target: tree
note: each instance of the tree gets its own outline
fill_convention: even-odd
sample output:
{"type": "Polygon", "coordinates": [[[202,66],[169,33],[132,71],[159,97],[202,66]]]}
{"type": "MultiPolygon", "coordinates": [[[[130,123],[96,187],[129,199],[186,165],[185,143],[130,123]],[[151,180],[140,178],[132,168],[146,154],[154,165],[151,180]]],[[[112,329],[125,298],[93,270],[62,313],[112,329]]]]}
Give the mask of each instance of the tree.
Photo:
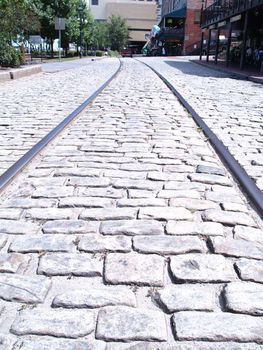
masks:
{"type": "Polygon", "coordinates": [[[94,22],[92,34],[91,41],[92,46],[96,49],[100,49],[102,50],[109,46],[110,45],[109,40],[109,32],[107,23],[103,22],[94,22]]]}
{"type": "Polygon", "coordinates": [[[109,19],[108,26],[109,39],[110,45],[112,50],[116,50],[119,51],[127,44],[129,36],[129,30],[127,25],[125,19],[119,16],[112,15],[109,19]]]}

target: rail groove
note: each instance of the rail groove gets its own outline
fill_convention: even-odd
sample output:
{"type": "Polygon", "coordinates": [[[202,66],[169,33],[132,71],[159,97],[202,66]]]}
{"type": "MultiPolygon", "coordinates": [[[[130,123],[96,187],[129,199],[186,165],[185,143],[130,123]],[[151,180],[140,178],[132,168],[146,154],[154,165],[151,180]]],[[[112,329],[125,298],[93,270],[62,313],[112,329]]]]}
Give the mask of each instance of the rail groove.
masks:
{"type": "Polygon", "coordinates": [[[166,78],[160,73],[155,69],[146,63],[139,60],[138,61],[145,65],[153,71],[166,85],[171,91],[179,100],[186,109],[191,115],[198,126],[204,133],[226,167],[227,167],[238,183],[240,185],[241,189],[255,209],[261,218],[263,218],[263,194],[246,172],[240,165],[226,147],[213,132],[194,109],[186,100],[166,78]]]}
{"type": "Polygon", "coordinates": [[[8,169],[0,176],[0,192],[4,190],[9,183],[27,166],[37,154],[41,151],[71,122],[100,94],[109,84],[116,76],[119,72],[121,68],[122,64],[119,59],[119,66],[116,72],[104,83],[91,95],[79,106],[72,112],[61,122],[28,151],[8,169]]]}

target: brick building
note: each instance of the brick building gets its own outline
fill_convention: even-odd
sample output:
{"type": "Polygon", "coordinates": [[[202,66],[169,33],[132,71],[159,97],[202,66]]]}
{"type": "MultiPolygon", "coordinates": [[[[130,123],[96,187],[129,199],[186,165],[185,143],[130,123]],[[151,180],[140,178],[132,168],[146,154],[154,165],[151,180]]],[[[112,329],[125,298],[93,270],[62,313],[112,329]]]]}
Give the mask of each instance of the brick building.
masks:
{"type": "MultiPolygon", "coordinates": [[[[201,9],[203,5],[202,0],[162,0],[162,4],[161,19],[159,23],[160,31],[157,33],[152,33],[152,37],[147,44],[148,51],[150,55],[157,55],[164,54],[168,55],[191,54],[196,54],[200,52],[200,48],[201,30],[200,25],[201,9]]],[[[206,2],[212,2],[212,0],[207,0],[206,2]]]]}

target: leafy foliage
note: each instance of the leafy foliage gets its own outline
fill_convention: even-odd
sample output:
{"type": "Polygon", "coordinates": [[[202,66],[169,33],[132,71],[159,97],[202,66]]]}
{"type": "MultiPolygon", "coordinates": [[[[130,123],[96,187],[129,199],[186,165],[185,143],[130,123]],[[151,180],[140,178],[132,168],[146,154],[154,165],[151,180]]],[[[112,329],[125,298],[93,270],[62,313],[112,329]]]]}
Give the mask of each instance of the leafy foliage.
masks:
{"type": "Polygon", "coordinates": [[[129,30],[127,25],[125,21],[126,20],[119,16],[112,15],[109,19],[108,26],[109,41],[112,50],[116,50],[119,51],[127,44],[129,36],[129,30]]]}
{"type": "Polygon", "coordinates": [[[12,47],[5,41],[0,41],[0,64],[1,66],[5,66],[18,67],[22,62],[22,57],[21,52],[12,47]]]}

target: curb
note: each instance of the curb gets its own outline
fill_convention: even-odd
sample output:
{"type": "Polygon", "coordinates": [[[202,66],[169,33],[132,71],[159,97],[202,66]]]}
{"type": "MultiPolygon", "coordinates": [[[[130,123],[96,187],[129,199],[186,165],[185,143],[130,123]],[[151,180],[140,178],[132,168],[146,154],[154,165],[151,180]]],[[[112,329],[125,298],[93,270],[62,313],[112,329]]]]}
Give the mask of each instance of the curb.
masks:
{"type": "Polygon", "coordinates": [[[33,65],[35,66],[17,68],[15,69],[8,70],[1,72],[0,70],[0,82],[4,82],[25,77],[42,72],[42,66],[40,65],[33,65]]]}

